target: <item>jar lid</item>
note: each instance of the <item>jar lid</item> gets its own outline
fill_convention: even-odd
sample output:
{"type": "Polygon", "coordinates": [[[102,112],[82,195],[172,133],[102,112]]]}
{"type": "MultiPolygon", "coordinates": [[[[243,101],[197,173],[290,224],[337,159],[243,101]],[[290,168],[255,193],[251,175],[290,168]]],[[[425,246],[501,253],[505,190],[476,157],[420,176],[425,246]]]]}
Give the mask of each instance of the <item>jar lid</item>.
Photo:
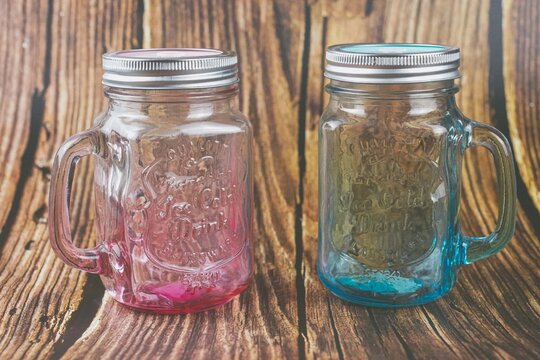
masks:
{"type": "Polygon", "coordinates": [[[233,52],[214,49],[190,48],[157,48],[153,49],[125,50],[110,52],[103,55],[103,67],[104,73],[102,83],[106,86],[131,89],[196,89],[229,85],[239,82],[238,76],[237,55],[233,52]]]}
{"type": "Polygon", "coordinates": [[[355,83],[382,84],[409,83],[418,83],[447,80],[459,78],[460,52],[459,48],[430,44],[342,44],[329,47],[326,52],[325,76],[330,79],[355,83]]]}

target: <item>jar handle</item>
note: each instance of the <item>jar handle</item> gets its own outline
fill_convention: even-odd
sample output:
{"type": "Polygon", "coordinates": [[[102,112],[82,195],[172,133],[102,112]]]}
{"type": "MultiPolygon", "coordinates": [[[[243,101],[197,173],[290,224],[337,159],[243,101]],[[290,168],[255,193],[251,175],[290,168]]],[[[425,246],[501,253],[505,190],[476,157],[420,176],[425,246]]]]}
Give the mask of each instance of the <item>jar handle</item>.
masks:
{"type": "Polygon", "coordinates": [[[513,156],[511,148],[508,141],[502,133],[494,127],[466,119],[466,130],[468,137],[466,148],[480,146],[487,148],[492,155],[496,166],[497,182],[497,193],[499,205],[498,214],[498,222],[494,230],[490,235],[486,236],[475,237],[463,236],[465,252],[464,257],[464,263],[467,264],[486,258],[502,250],[512,237],[514,233],[516,220],[516,183],[513,156]]]}
{"type": "Polygon", "coordinates": [[[102,262],[100,246],[88,249],[80,249],[73,244],[70,227],[69,208],[69,203],[73,176],[76,164],[82,157],[97,153],[95,144],[97,143],[96,138],[97,132],[93,130],[89,130],[75,135],[65,141],[58,150],[55,156],[51,176],[51,181],[49,199],[49,232],[51,244],[55,252],[66,264],[91,273],[102,274],[102,262]]]}

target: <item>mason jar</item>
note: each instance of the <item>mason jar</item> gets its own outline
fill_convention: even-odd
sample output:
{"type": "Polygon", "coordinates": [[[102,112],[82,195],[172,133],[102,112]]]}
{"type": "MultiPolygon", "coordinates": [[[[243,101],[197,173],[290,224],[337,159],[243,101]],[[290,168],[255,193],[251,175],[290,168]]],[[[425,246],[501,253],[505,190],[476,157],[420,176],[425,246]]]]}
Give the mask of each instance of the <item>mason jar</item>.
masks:
{"type": "Polygon", "coordinates": [[[511,238],[515,229],[516,191],[513,157],[507,140],[496,128],[467,119],[456,106],[455,95],[458,90],[456,80],[459,76],[460,50],[453,47],[423,44],[346,44],[333,46],[327,49],[325,75],[330,81],[326,88],[330,95],[330,100],[322,116],[319,135],[319,233],[318,272],[321,280],[332,293],[348,301],[375,306],[405,306],[425,303],[436,299],[448,292],[455,283],[458,270],[461,266],[487,257],[501,250],[511,238]],[[462,157],[467,148],[485,146],[493,156],[497,170],[499,208],[498,225],[489,236],[469,237],[460,232],[459,217],[462,157]]]}
{"type": "Polygon", "coordinates": [[[52,173],[50,200],[50,236],[52,245],[59,257],[71,266],[100,275],[108,293],[117,301],[132,308],[161,313],[173,313],[201,311],[226,303],[248,286],[253,274],[252,233],[253,199],[252,156],[252,130],[249,120],[237,109],[238,81],[237,57],[233,52],[211,49],[149,49],[111,52],[103,56],[103,82],[105,95],[109,100],[108,109],[96,119],[94,127],[70,138],[58,149],[52,173]],[[74,166],[79,158],[91,154],[95,161],[94,187],[96,208],[97,246],[91,249],[80,249],[73,245],[69,227],[68,205],[74,166]]]}

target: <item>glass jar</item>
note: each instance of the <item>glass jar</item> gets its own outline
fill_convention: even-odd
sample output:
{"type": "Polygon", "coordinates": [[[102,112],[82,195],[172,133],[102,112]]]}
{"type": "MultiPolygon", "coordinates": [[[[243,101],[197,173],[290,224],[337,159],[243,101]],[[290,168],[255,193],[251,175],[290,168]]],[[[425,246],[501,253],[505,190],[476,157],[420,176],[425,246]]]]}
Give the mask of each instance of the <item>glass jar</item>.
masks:
{"type": "Polygon", "coordinates": [[[495,128],[467,119],[456,106],[454,95],[458,89],[454,82],[459,76],[459,49],[437,45],[407,44],[349,44],[329,47],[325,74],[330,80],[327,90],[330,94],[330,101],[321,118],[319,137],[319,237],[318,270],[320,278],[332,293],[348,301],[375,306],[405,306],[425,303],[436,299],[448,292],[454,284],[459,267],[500,251],[512,237],[515,226],[516,198],[515,176],[511,149],[505,137],[495,128]],[[492,153],[497,168],[499,205],[499,222],[493,233],[485,237],[467,237],[460,232],[459,221],[461,163],[465,149],[476,146],[484,146],[492,153]]]}
{"type": "Polygon", "coordinates": [[[234,53],[210,49],[150,49],[121,51],[105,54],[103,58],[105,94],[109,99],[109,109],[97,118],[95,127],[68,139],[57,152],[52,173],[49,222],[51,243],[56,252],[67,264],[92,273],[100,274],[107,291],[115,300],[132,308],[162,313],[181,313],[205,310],[227,302],[247,287],[253,275],[252,234],[253,192],[252,163],[252,131],[250,123],[237,109],[238,80],[237,59],[234,53]],[[68,203],[74,166],[79,157],[92,154],[96,161],[94,182],[98,246],[92,249],[79,249],[73,245],[69,227],[68,203]]]}

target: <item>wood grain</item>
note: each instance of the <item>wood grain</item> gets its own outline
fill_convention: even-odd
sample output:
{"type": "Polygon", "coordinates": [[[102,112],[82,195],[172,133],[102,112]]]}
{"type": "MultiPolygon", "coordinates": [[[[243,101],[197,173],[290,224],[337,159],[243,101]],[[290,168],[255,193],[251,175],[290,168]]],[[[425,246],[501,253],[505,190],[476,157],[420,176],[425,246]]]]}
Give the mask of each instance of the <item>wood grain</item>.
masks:
{"type": "MultiPolygon", "coordinates": [[[[123,7],[99,1],[88,7],[76,2],[9,2],[8,14],[3,18],[2,26],[14,40],[9,40],[10,48],[6,54],[9,65],[4,82],[2,104],[19,101],[23,103],[16,107],[20,117],[14,120],[7,114],[0,119],[6,132],[9,126],[24,124],[23,132],[2,136],[3,146],[6,140],[11,151],[19,145],[25,149],[22,158],[15,160],[15,165],[8,163],[7,170],[17,165],[22,170],[16,187],[21,188],[20,192],[1,192],[15,197],[13,201],[1,199],[11,204],[10,213],[2,231],[0,274],[0,348],[1,358],[19,358],[50,357],[66,340],[64,335],[73,317],[81,321],[84,317],[76,315],[86,310],[83,306],[92,302],[95,296],[99,302],[103,292],[98,280],[65,266],[54,254],[48,243],[46,203],[49,183],[49,166],[53,153],[68,136],[91,126],[95,115],[105,107],[100,83],[101,69],[101,52],[109,46],[113,48],[134,46],[130,30],[136,17],[136,8],[123,7]],[[117,15],[103,18],[100,12],[117,15]]],[[[90,168],[88,163],[79,168],[72,197],[73,230],[81,246],[88,246],[95,241],[91,235],[93,226],[92,180],[90,168]]]]}
{"type": "Polygon", "coordinates": [[[540,140],[536,135],[540,130],[540,111],[538,107],[540,100],[540,91],[538,85],[540,81],[540,25],[537,20],[540,15],[540,3],[532,0],[528,1],[505,1],[503,22],[504,80],[510,135],[514,146],[515,156],[519,165],[519,171],[528,194],[537,210],[540,211],[540,144],[540,140]]]}
{"type": "MultiPolygon", "coordinates": [[[[1,140],[0,201],[6,205],[0,209],[0,358],[198,358],[508,358],[540,358],[539,251],[540,226],[540,129],[537,110],[540,106],[538,1],[530,0],[489,1],[400,0],[320,1],[134,0],[124,1],[25,0],[0,2],[0,118],[1,140]],[[133,312],[115,303],[104,291],[99,278],[71,269],[55,257],[48,243],[46,201],[51,156],[65,138],[92,125],[93,117],[106,106],[101,91],[101,53],[115,49],[146,47],[200,47],[231,48],[239,53],[241,76],[240,109],[251,118],[255,132],[255,235],[256,277],[249,289],[229,304],[210,312],[180,316],[161,316],[133,312]],[[509,137],[516,155],[518,174],[518,221],[515,238],[502,253],[464,268],[455,289],[443,299],[425,306],[396,310],[375,309],[348,304],[328,294],[316,276],[317,210],[317,130],[319,117],[326,102],[322,72],[325,46],[345,42],[399,42],[439,42],[461,47],[463,56],[459,106],[467,116],[496,126],[509,137]]],[[[487,152],[468,151],[463,170],[462,226],[467,234],[479,235],[489,233],[496,223],[497,207],[493,166],[487,152]]],[[[81,246],[94,244],[91,162],[80,163],[72,199],[72,226],[81,246]]]]}

